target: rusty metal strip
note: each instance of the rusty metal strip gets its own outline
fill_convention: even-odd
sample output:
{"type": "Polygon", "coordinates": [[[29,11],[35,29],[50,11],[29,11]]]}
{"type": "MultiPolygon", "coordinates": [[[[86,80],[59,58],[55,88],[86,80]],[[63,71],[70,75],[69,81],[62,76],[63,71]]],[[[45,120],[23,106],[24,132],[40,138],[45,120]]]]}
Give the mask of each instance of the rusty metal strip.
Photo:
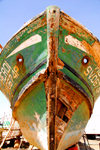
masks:
{"type": "MultiPolygon", "coordinates": [[[[76,27],[77,32],[78,30],[79,32],[76,33],[79,34],[80,34],[81,29],[82,31],[83,29],[83,31],[86,37],[87,35],[91,36],[91,38],[95,39],[93,40],[98,40],[89,30],[77,21],[73,18],[61,11],[61,18],[60,22],[61,20],[60,25],[63,25],[63,27],[68,28],[68,26],[66,26],[66,20],[72,25],[73,23],[74,27],[76,27]]],[[[72,31],[70,32],[75,31],[75,29],[73,29],[73,26],[69,26],[69,29],[72,31]]],[[[68,24],[67,23],[67,25],[68,25],[68,24]]]]}
{"type": "Polygon", "coordinates": [[[22,99],[24,99],[26,92],[27,94],[28,89],[31,89],[31,86],[33,88],[41,82],[44,82],[45,78],[46,80],[46,75],[45,70],[41,70],[43,71],[39,72],[39,75],[38,73],[34,76],[36,77],[31,78],[27,83],[28,84],[24,84],[26,85],[22,88],[16,98],[16,95],[15,98],[12,99],[14,99],[11,104],[11,108],[14,109],[15,109],[16,106],[17,108],[20,103],[22,99]]]}
{"type": "Polygon", "coordinates": [[[13,95],[14,95],[18,88],[26,79],[40,68],[45,64],[46,64],[47,60],[46,59],[44,60],[37,66],[30,72],[25,76],[24,77],[19,83],[16,87],[13,93],[13,95]]]}
{"type": "MultiPolygon", "coordinates": [[[[82,95],[84,95],[84,97],[88,97],[87,102],[89,106],[91,114],[92,112],[92,111],[94,104],[94,100],[93,103],[89,97],[88,93],[75,81],[65,74],[63,72],[63,75],[61,71],[58,71],[58,77],[60,80],[58,81],[62,80],[63,81],[67,84],[68,84],[77,90],[81,92],[82,95]]],[[[60,89],[64,88],[63,87],[62,85],[62,88],[59,82],[59,84],[58,87],[59,85],[58,97],[61,102],[62,100],[62,103],[66,105],[66,108],[68,104],[63,101],[62,98],[63,97],[59,97],[60,93],[60,89]]]]}
{"type": "Polygon", "coordinates": [[[53,6],[47,8],[47,38],[48,54],[48,61],[49,59],[48,66],[49,66],[48,69],[49,74],[48,79],[48,93],[47,97],[48,101],[48,150],[56,150],[56,143],[55,126],[56,113],[57,97],[57,64],[58,48],[58,44],[59,28],[59,21],[60,11],[58,7],[53,6]]]}
{"type": "Polygon", "coordinates": [[[64,73],[64,78],[65,80],[70,82],[74,87],[83,93],[87,96],[89,97],[89,96],[83,88],[76,82],[72,79],[66,75],[64,73]]]}
{"type": "MultiPolygon", "coordinates": [[[[82,95],[84,95],[84,97],[88,97],[88,98],[86,98],[86,101],[87,101],[89,108],[91,108],[89,109],[90,110],[90,114],[92,114],[92,111],[94,106],[94,99],[93,99],[93,103],[91,101],[89,97],[88,93],[86,93],[86,91],[77,83],[69,77],[67,75],[64,75],[63,79],[65,80],[65,82],[68,82],[69,80],[70,84],[74,87],[81,92],[82,95]]],[[[91,115],[90,116],[91,116],[91,115]]]]}
{"type": "MultiPolygon", "coordinates": [[[[64,63],[64,67],[70,71],[82,81],[86,86],[90,92],[93,97],[93,93],[90,87],[87,82],[83,79],[81,75],[80,75],[71,67],[62,60],[60,60],[64,63]]],[[[86,93],[86,92],[85,91],[85,93],[86,93]]]]}

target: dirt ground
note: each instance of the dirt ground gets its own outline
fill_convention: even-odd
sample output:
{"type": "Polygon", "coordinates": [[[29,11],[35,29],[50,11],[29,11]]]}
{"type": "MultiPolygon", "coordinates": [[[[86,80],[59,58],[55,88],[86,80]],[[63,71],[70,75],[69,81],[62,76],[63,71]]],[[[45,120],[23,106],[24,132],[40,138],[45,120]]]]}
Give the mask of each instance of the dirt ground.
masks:
{"type": "MultiPolygon", "coordinates": [[[[82,138],[79,143],[80,150],[100,150],[100,139],[92,140],[87,140],[89,141],[86,140],[84,145],[84,141],[82,138]]],[[[32,148],[3,148],[0,150],[31,150],[31,149],[32,148]]],[[[34,148],[32,150],[36,150],[38,149],[34,148]]]]}
{"type": "Polygon", "coordinates": [[[81,150],[100,150],[100,139],[92,140],[87,140],[89,141],[86,140],[85,144],[82,138],[79,143],[80,149],[81,150]]]}
{"type": "Polygon", "coordinates": [[[0,150],[40,150],[35,147],[31,148],[33,147],[23,148],[14,148],[11,147],[7,148],[3,148],[0,150]]]}
{"type": "Polygon", "coordinates": [[[29,150],[29,148],[25,149],[26,148],[20,148],[22,149],[18,148],[14,148],[10,147],[8,148],[3,148],[0,150],[29,150]]]}

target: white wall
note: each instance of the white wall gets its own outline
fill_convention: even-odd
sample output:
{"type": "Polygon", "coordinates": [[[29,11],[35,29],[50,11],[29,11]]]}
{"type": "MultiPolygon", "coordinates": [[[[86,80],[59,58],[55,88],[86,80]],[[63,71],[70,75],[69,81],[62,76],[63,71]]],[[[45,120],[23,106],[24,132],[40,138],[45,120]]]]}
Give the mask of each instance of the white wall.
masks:
{"type": "Polygon", "coordinates": [[[86,127],[85,132],[88,134],[100,134],[100,97],[99,97],[96,102],[94,108],[93,113],[86,127]]]}

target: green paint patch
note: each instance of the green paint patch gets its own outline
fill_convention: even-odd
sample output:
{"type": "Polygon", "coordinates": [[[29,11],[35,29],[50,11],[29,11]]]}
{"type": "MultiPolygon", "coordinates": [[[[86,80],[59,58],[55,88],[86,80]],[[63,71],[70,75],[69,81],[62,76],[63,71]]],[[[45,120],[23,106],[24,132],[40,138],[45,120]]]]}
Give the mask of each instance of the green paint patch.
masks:
{"type": "Polygon", "coordinates": [[[28,122],[29,125],[30,123],[29,129],[31,126],[32,131],[33,129],[36,130],[34,125],[35,123],[37,127],[36,128],[38,128],[38,124],[42,125],[40,126],[39,127],[39,131],[40,129],[40,128],[45,131],[44,128],[45,126],[46,128],[46,119],[47,115],[46,108],[46,96],[45,92],[44,83],[41,83],[39,84],[30,91],[24,98],[21,102],[17,109],[16,110],[16,116],[19,121],[28,122]]]}
{"type": "MultiPolygon", "coordinates": [[[[22,88],[23,90],[24,86],[26,86],[26,83],[27,85],[29,81],[31,83],[32,82],[32,78],[35,78],[33,77],[44,69],[46,68],[46,64],[44,65],[35,72],[32,74],[21,83],[15,93],[13,99],[11,99],[12,107],[14,107],[14,105],[17,99],[18,95],[22,88]]],[[[14,91],[13,90],[13,92],[14,92],[14,91]]]]}
{"type": "Polygon", "coordinates": [[[88,106],[86,102],[84,100],[81,105],[79,105],[78,109],[75,111],[68,125],[68,127],[67,127],[65,132],[69,132],[77,130],[81,130],[83,128],[84,129],[87,123],[89,118],[90,118],[90,114],[88,106]]]}
{"type": "Polygon", "coordinates": [[[83,40],[81,36],[80,38],[78,34],[71,34],[73,33],[69,34],[80,41],[84,41],[83,40]]]}
{"type": "MultiPolygon", "coordinates": [[[[31,72],[45,60],[47,60],[47,31],[46,26],[45,26],[38,29],[33,32],[33,30],[29,35],[26,29],[25,31],[26,32],[22,34],[21,31],[10,41],[3,51],[2,55],[2,59],[3,61],[4,62],[0,62],[0,66],[2,63],[2,67],[6,61],[8,65],[4,68],[7,75],[5,77],[8,82],[8,83],[5,83],[2,80],[3,84],[1,84],[4,92],[6,93],[6,95],[10,100],[11,101],[13,97],[13,93],[18,85],[29,73],[32,78],[32,74],[31,72]],[[12,52],[17,48],[19,48],[20,44],[27,41],[30,38],[36,36],[34,35],[38,35],[40,42],[37,43],[29,46],[26,45],[26,47],[19,51],[13,54],[12,52]],[[20,54],[23,58],[23,64],[22,64],[17,61],[17,56],[20,54]],[[22,40],[21,38],[18,42],[17,38],[19,37],[22,36],[22,40]],[[10,86],[11,84],[10,88],[6,85],[9,83],[10,86]],[[5,49],[9,47],[9,49],[7,50],[5,49]],[[12,53],[11,57],[9,54],[11,54],[12,53]],[[15,76],[15,75],[17,75],[16,79],[15,76]],[[9,56],[6,58],[4,57],[9,56]],[[8,72],[9,70],[9,74],[8,72]],[[7,89],[9,90],[6,90],[7,89]]],[[[36,70],[36,72],[41,71],[41,69],[45,69],[46,69],[46,63],[42,66],[44,67],[40,66],[40,69],[36,70]]],[[[32,26],[27,26],[27,28],[32,28],[32,26]]],[[[17,92],[18,94],[20,90],[20,87],[17,92]]],[[[33,76],[36,74],[35,72],[33,76]]],[[[1,58],[0,60],[1,61],[1,58]]]]}

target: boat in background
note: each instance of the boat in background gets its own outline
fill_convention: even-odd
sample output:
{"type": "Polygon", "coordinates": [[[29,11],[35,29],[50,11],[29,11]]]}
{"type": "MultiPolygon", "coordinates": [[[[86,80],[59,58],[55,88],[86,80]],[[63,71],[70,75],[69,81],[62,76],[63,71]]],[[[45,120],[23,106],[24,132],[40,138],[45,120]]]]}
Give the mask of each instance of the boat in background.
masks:
{"type": "Polygon", "coordinates": [[[76,146],[72,147],[78,142],[82,135],[85,127],[92,113],[93,108],[95,101],[100,94],[100,43],[96,37],[95,37],[86,29],[79,23],[61,11],[58,7],[54,6],[50,6],[41,14],[24,25],[8,42],[3,49],[0,58],[0,90],[4,93],[11,103],[11,107],[13,111],[13,116],[18,122],[20,126],[22,132],[24,136],[29,142],[37,147],[42,150],[65,150],[78,149],[76,146]]]}

